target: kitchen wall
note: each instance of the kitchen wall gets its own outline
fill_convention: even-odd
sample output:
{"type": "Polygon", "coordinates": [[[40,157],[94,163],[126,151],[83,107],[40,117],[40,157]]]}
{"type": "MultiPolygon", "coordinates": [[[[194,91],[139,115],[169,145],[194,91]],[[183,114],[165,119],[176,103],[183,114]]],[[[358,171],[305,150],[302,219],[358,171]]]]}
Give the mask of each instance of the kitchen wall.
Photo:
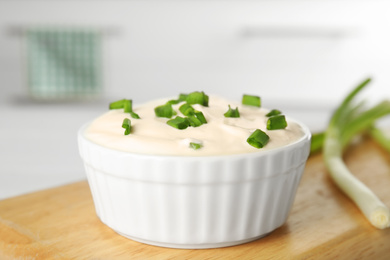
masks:
{"type": "Polygon", "coordinates": [[[82,1],[2,0],[0,7],[0,199],[83,179],[85,178],[83,167],[77,151],[76,131],[85,122],[105,111],[108,101],[129,96],[137,103],[153,98],[175,95],[180,92],[199,90],[238,99],[244,92],[262,95],[264,106],[281,108],[290,115],[306,123],[313,131],[323,129],[333,108],[349,89],[368,76],[375,78],[372,87],[366,93],[375,99],[390,96],[390,47],[390,17],[388,13],[390,2],[386,1],[237,1],[163,1],[144,0],[140,1],[82,1]],[[92,26],[102,29],[104,36],[104,71],[105,85],[103,98],[94,102],[46,103],[31,102],[27,96],[25,58],[22,30],[34,25],[65,25],[92,26]]]}
{"type": "Polygon", "coordinates": [[[11,26],[50,25],[92,25],[108,30],[105,40],[106,46],[106,95],[117,97],[126,94],[141,102],[150,97],[173,95],[180,91],[202,89],[215,93],[225,93],[233,98],[243,92],[259,93],[268,100],[282,100],[293,105],[301,105],[303,101],[315,106],[326,106],[332,104],[356,83],[366,76],[373,76],[376,81],[376,92],[384,94],[390,81],[387,71],[390,66],[390,35],[389,31],[390,19],[387,13],[390,3],[386,1],[147,1],[1,1],[0,22],[2,33],[0,39],[0,68],[2,89],[6,88],[11,95],[24,95],[23,60],[20,43],[21,37],[8,35],[7,31],[11,26]]]}

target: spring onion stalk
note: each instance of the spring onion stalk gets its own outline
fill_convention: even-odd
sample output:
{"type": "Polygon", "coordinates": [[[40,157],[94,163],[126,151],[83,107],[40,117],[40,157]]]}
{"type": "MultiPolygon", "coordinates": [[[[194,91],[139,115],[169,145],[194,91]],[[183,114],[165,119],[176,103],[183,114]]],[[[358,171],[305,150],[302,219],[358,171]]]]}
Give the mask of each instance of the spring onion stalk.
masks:
{"type": "Polygon", "coordinates": [[[325,136],[325,133],[323,132],[319,132],[317,133],[313,133],[311,139],[310,154],[314,154],[321,151],[322,149],[325,136]]]}
{"type": "Polygon", "coordinates": [[[381,129],[374,127],[370,129],[370,134],[379,145],[389,152],[390,152],[390,136],[385,134],[381,129]]]}
{"type": "Polygon", "coordinates": [[[361,112],[361,105],[352,105],[353,98],[371,81],[367,79],[353,90],[343,101],[332,116],[329,124],[325,132],[323,151],[325,164],[329,172],[330,176],[342,191],[356,204],[372,225],[379,229],[383,229],[390,226],[390,211],[382,201],[365,185],[351,173],[345,164],[342,158],[343,151],[350,142],[353,137],[370,127],[379,118],[390,113],[390,101],[385,101],[373,107],[361,112]]]}

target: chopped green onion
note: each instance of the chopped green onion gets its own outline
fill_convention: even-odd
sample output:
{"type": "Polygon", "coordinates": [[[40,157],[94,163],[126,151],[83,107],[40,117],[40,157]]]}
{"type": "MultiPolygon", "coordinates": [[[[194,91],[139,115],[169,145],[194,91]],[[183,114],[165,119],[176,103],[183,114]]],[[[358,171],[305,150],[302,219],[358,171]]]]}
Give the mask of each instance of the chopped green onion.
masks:
{"type": "Polygon", "coordinates": [[[174,105],[177,104],[181,102],[180,100],[170,100],[166,103],[172,104],[170,105],[174,105]]]}
{"type": "Polygon", "coordinates": [[[203,91],[201,92],[195,91],[197,92],[193,92],[187,95],[186,100],[187,103],[191,105],[192,104],[199,104],[203,106],[208,106],[209,98],[203,91]]]}
{"type": "Polygon", "coordinates": [[[127,99],[124,99],[120,100],[113,102],[109,104],[109,109],[118,109],[123,108],[125,113],[130,113],[131,117],[136,119],[140,119],[139,115],[134,112],[133,113],[132,106],[132,100],[127,99]]]}
{"type": "Polygon", "coordinates": [[[269,117],[279,115],[282,113],[281,111],[276,109],[272,109],[269,113],[266,114],[266,117],[269,117]]]}
{"type": "Polygon", "coordinates": [[[113,109],[117,109],[124,108],[124,104],[126,100],[127,99],[124,99],[120,100],[113,102],[109,104],[109,108],[110,110],[113,109]]]}
{"type": "Polygon", "coordinates": [[[139,115],[137,113],[133,112],[132,105],[132,100],[126,100],[124,104],[124,111],[125,113],[129,113],[132,118],[136,119],[140,119],[139,115]]]}
{"type": "Polygon", "coordinates": [[[139,115],[136,113],[132,111],[131,110],[130,114],[132,118],[136,119],[140,119],[139,115]]]}
{"type": "Polygon", "coordinates": [[[122,127],[123,128],[125,129],[124,135],[129,135],[131,131],[131,120],[127,118],[126,118],[123,120],[122,127]]]}
{"type": "Polygon", "coordinates": [[[202,124],[202,122],[196,117],[192,115],[190,116],[187,117],[187,118],[190,126],[195,127],[201,126],[202,124]]]}
{"type": "Polygon", "coordinates": [[[181,102],[182,101],[186,101],[186,100],[188,96],[188,94],[179,94],[178,100],[181,102]]]}
{"type": "Polygon", "coordinates": [[[132,100],[127,99],[124,99],[120,100],[113,102],[109,104],[109,109],[119,109],[124,108],[124,112],[128,112],[132,111],[132,100]]]}
{"type": "Polygon", "coordinates": [[[250,145],[256,148],[261,148],[265,146],[268,142],[269,141],[269,137],[266,133],[259,129],[257,129],[248,137],[247,141],[250,145]]]}
{"type": "Polygon", "coordinates": [[[228,105],[229,108],[227,112],[225,113],[224,114],[225,117],[229,117],[236,118],[240,117],[240,114],[238,110],[238,106],[236,109],[232,109],[230,105],[228,105]]]}
{"type": "Polygon", "coordinates": [[[132,100],[126,100],[128,99],[124,100],[124,105],[123,109],[124,107],[124,112],[127,113],[133,112],[132,111],[132,100]]]}
{"type": "Polygon", "coordinates": [[[320,133],[316,133],[312,134],[311,140],[310,153],[311,154],[313,154],[322,150],[324,140],[325,136],[325,133],[323,132],[318,132],[320,133]]]}
{"type": "Polygon", "coordinates": [[[173,104],[171,105],[177,104],[181,102],[186,101],[188,95],[186,94],[179,94],[179,95],[178,99],[173,100],[169,100],[167,103],[173,104]]]}
{"type": "Polygon", "coordinates": [[[179,109],[182,113],[182,114],[186,116],[193,115],[194,115],[195,111],[195,109],[190,105],[186,103],[182,105],[181,105],[179,109]]]}
{"type": "Polygon", "coordinates": [[[275,115],[277,116],[273,116],[269,118],[268,117],[267,124],[267,130],[272,130],[283,129],[287,127],[287,123],[284,115],[275,115]]]}
{"type": "Polygon", "coordinates": [[[159,117],[171,118],[174,114],[175,116],[175,111],[173,109],[171,104],[167,103],[166,104],[158,106],[154,109],[155,113],[156,116],[159,117]]]}
{"type": "Polygon", "coordinates": [[[190,142],[189,146],[195,150],[200,149],[203,145],[199,143],[190,142]]]}
{"type": "Polygon", "coordinates": [[[207,121],[204,115],[201,111],[195,111],[195,115],[197,119],[198,118],[201,122],[202,124],[206,124],[207,122],[207,121]]]}
{"type": "Polygon", "coordinates": [[[173,119],[167,121],[167,124],[175,128],[180,129],[185,129],[189,126],[189,122],[187,118],[183,118],[183,117],[178,116],[173,119]]]}
{"type": "Polygon", "coordinates": [[[259,107],[261,106],[261,100],[259,96],[250,95],[246,95],[244,94],[242,98],[242,103],[243,105],[247,105],[259,107]]]}

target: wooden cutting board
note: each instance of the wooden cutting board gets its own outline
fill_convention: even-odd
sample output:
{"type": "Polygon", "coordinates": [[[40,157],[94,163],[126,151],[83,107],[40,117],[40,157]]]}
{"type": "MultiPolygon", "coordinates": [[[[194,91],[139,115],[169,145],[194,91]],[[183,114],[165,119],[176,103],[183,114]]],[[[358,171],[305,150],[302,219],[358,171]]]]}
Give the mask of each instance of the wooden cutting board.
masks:
{"type": "MultiPolygon", "coordinates": [[[[0,201],[0,259],[174,259],[376,259],[390,259],[390,229],[378,230],[371,226],[356,207],[337,188],[328,177],[322,159],[322,155],[318,154],[309,158],[293,207],[287,222],[281,227],[262,239],[242,245],[216,249],[189,250],[164,248],[142,244],[122,237],[100,222],[96,216],[88,185],[85,181],[0,201]]],[[[390,156],[370,140],[364,140],[362,143],[350,149],[345,158],[350,169],[363,181],[390,207],[390,156]]]]}

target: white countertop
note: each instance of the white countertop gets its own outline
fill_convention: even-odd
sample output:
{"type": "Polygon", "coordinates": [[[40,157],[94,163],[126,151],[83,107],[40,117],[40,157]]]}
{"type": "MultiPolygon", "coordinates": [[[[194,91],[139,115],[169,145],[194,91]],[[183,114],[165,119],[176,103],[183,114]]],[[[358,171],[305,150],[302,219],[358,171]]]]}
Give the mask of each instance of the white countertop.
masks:
{"type": "MultiPolygon", "coordinates": [[[[107,110],[107,101],[80,103],[38,103],[21,99],[15,99],[0,103],[0,152],[1,156],[0,171],[0,199],[3,199],[74,182],[86,179],[82,162],[78,152],[77,139],[77,130],[85,123],[93,119],[107,110]]],[[[285,110],[287,115],[307,124],[311,130],[316,131],[322,128],[327,123],[329,111],[319,109],[315,110],[302,109],[304,108],[285,110]]]]}

